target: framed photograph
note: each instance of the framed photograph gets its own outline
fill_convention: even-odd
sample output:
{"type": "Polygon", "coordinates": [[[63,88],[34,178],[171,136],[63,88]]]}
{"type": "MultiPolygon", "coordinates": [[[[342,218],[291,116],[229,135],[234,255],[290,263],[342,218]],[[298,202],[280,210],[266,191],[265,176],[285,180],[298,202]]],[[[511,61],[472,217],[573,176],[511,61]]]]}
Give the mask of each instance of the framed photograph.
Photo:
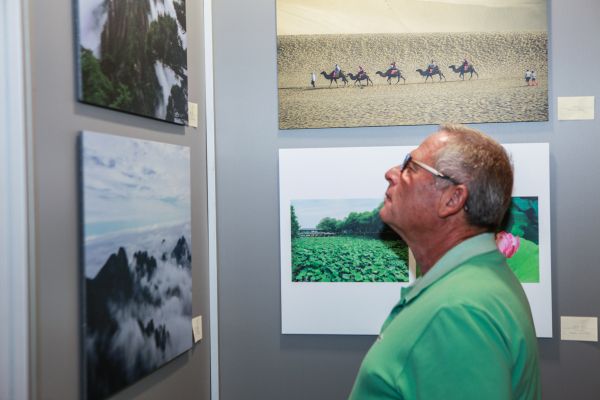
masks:
{"type": "Polygon", "coordinates": [[[125,0],[76,0],[78,23],[78,97],[82,102],[183,125],[188,122],[188,105],[187,48],[185,0],[153,0],[147,1],[125,0]]]}
{"type": "Polygon", "coordinates": [[[366,3],[355,0],[318,1],[314,0],[277,0],[277,62],[280,129],[438,124],[445,122],[477,123],[494,122],[548,121],[548,59],[547,0],[376,0],[366,3]]]}
{"type": "Polygon", "coordinates": [[[379,212],[383,204],[381,197],[373,199],[308,199],[292,200],[290,207],[292,255],[292,282],[408,282],[409,250],[405,242],[380,219],[379,212]]]}
{"type": "MultiPolygon", "coordinates": [[[[389,168],[399,165],[406,154],[413,150],[413,146],[383,147],[280,149],[279,157],[282,334],[378,334],[381,325],[399,298],[400,288],[413,283],[418,271],[405,243],[392,232],[386,230],[378,217],[378,212],[388,185],[383,176],[389,168]]],[[[508,144],[504,146],[511,155],[515,168],[515,180],[512,205],[497,239],[498,248],[507,258],[507,262],[522,284],[530,302],[538,337],[552,337],[551,271],[550,263],[549,149],[547,144],[508,144]]]]}
{"type": "Polygon", "coordinates": [[[84,131],[81,137],[82,194],[83,204],[82,329],[83,391],[87,399],[104,399],[139,380],[192,347],[192,273],[190,183],[190,151],[187,147],[84,131]]]}

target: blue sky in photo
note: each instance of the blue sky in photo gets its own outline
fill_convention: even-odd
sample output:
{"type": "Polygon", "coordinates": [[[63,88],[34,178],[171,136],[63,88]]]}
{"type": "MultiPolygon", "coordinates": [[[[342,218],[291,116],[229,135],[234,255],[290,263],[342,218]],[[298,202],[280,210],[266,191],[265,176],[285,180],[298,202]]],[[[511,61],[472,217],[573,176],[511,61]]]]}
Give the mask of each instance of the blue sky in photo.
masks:
{"type": "Polygon", "coordinates": [[[377,207],[383,202],[383,195],[381,198],[369,199],[312,199],[292,200],[291,204],[294,206],[295,212],[301,229],[310,229],[315,228],[318,223],[325,217],[331,217],[339,220],[344,218],[352,212],[358,212],[371,211],[377,207]]]}
{"type": "Polygon", "coordinates": [[[84,231],[86,240],[100,236],[129,230],[190,221],[190,155],[188,147],[90,132],[85,132],[82,139],[83,156],[84,231]]]}

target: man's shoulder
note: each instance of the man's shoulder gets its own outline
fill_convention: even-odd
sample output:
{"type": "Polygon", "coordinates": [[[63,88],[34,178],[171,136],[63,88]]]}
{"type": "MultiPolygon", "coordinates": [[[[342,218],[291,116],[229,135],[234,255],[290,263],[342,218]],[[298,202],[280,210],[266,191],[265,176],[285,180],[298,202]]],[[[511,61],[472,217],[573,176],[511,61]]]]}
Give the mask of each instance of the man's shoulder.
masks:
{"type": "Polygon", "coordinates": [[[493,305],[500,303],[511,305],[521,304],[526,305],[527,301],[522,286],[506,262],[504,257],[499,252],[489,252],[474,257],[462,263],[433,285],[431,289],[432,295],[439,294],[444,296],[444,305],[466,305],[470,304],[481,305],[493,305]]]}

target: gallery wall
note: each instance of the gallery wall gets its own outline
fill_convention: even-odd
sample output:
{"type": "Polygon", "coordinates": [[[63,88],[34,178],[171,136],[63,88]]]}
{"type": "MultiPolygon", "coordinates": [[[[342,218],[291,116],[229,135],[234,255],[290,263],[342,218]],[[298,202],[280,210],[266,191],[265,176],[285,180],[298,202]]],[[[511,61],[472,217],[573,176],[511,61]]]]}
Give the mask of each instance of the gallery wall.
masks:
{"type": "Polygon", "coordinates": [[[32,377],[35,399],[79,399],[81,390],[80,321],[80,238],[81,232],[78,163],[78,138],[82,130],[106,133],[127,137],[187,146],[191,151],[192,285],[192,314],[204,316],[204,338],[192,348],[163,367],[111,398],[118,399],[142,398],[147,399],[210,399],[210,363],[206,148],[204,108],[203,6],[201,2],[187,1],[189,100],[199,104],[199,129],[190,128],[76,102],[76,68],[73,0],[46,1],[34,0],[29,2],[29,29],[31,77],[31,115],[33,135],[33,184],[35,228],[34,268],[31,277],[33,291],[32,302],[32,377]]]}
{"type": "MultiPolygon", "coordinates": [[[[279,228],[277,154],[279,148],[415,145],[435,130],[435,126],[320,129],[278,131],[275,0],[222,0],[213,5],[217,153],[217,199],[219,286],[220,399],[342,399],[347,397],[362,358],[374,340],[373,336],[314,335],[281,335],[279,228]]],[[[600,13],[600,4],[593,0],[575,0],[570,2],[548,1],[549,46],[549,122],[482,124],[475,126],[504,143],[548,142],[550,146],[550,168],[553,317],[553,339],[539,339],[544,399],[596,399],[600,393],[600,384],[596,372],[600,367],[600,349],[597,343],[560,341],[560,316],[598,316],[600,270],[596,258],[600,189],[597,176],[600,166],[597,149],[600,145],[599,121],[557,121],[556,96],[596,96],[600,94],[600,83],[584,71],[600,61],[600,46],[586,45],[587,39],[600,35],[595,19],[600,13]]]]}

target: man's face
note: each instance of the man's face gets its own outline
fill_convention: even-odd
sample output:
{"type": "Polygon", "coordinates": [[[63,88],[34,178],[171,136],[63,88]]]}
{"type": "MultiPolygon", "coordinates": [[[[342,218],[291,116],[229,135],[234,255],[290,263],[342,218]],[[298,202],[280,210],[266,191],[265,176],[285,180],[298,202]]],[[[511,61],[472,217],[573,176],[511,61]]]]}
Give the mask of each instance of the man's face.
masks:
{"type": "MultiPolygon", "coordinates": [[[[402,172],[399,165],[392,168],[386,172],[385,177],[389,184],[384,200],[384,205],[380,212],[381,219],[405,239],[412,233],[420,230],[424,231],[433,228],[437,218],[437,203],[441,192],[435,186],[435,177],[414,162],[410,162],[402,172]]],[[[430,136],[416,149],[411,154],[413,159],[424,163],[433,166],[435,162],[435,154],[444,145],[448,138],[446,133],[439,132],[430,136]]]]}

